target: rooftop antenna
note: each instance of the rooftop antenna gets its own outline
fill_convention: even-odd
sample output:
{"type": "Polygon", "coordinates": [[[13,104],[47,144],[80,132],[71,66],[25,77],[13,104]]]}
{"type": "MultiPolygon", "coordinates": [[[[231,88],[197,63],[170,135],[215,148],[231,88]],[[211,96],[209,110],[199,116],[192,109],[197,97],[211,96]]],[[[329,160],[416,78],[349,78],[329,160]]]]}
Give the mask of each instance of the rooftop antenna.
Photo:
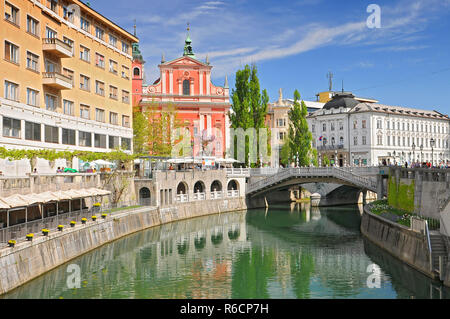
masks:
{"type": "Polygon", "coordinates": [[[134,19],[134,35],[136,38],[136,19],[134,19]]]}
{"type": "Polygon", "coordinates": [[[344,93],[344,80],[342,80],[342,93],[344,93]]]}
{"type": "Polygon", "coordinates": [[[334,75],[330,70],[327,74],[327,78],[329,79],[329,90],[331,93],[332,89],[332,80],[334,76],[334,75]]]}

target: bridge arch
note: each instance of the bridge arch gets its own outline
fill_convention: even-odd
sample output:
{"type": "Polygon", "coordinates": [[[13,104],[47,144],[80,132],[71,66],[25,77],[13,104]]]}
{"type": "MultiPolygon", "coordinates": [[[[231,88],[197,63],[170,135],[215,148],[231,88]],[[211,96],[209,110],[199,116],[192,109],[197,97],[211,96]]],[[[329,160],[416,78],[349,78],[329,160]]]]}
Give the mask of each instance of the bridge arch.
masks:
{"type": "Polygon", "coordinates": [[[150,189],[146,187],[142,187],[139,191],[139,201],[140,205],[146,206],[150,206],[151,204],[151,194],[150,189]]]}
{"type": "Polygon", "coordinates": [[[212,192],[216,191],[218,192],[222,191],[222,183],[220,181],[216,180],[215,180],[211,183],[210,190],[212,192]]]}
{"type": "Polygon", "coordinates": [[[203,181],[197,181],[194,185],[194,193],[204,193],[206,189],[205,185],[203,181]]]}
{"type": "Polygon", "coordinates": [[[239,188],[239,182],[233,179],[229,181],[227,186],[227,190],[238,190],[239,188]]]}

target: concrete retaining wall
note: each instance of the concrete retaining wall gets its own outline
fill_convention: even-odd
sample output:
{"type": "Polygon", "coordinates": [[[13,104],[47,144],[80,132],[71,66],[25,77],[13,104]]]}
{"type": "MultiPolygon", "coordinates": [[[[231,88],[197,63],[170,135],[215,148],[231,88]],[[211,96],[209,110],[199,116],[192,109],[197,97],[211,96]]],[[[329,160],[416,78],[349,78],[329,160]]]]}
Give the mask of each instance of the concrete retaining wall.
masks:
{"type": "Polygon", "coordinates": [[[31,242],[21,242],[13,248],[7,248],[0,250],[0,294],[5,293],[79,256],[126,235],[159,225],[185,219],[213,214],[246,209],[245,198],[238,198],[184,203],[171,207],[160,209],[153,207],[145,207],[128,211],[108,217],[108,219],[95,222],[90,222],[86,225],[78,225],[74,228],[69,228],[61,232],[50,233],[48,237],[39,236],[31,242]]]}
{"type": "Polygon", "coordinates": [[[407,264],[432,278],[436,277],[434,273],[430,271],[430,259],[427,241],[425,236],[417,232],[415,232],[404,226],[394,223],[374,214],[370,213],[366,205],[361,220],[361,233],[371,241],[407,264]]]}

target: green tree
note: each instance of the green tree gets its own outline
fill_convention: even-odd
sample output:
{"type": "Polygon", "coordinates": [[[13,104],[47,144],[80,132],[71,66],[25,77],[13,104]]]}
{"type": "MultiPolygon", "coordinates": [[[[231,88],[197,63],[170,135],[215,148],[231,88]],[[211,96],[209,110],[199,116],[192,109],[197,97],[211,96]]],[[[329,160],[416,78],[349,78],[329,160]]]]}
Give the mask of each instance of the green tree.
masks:
{"type": "MultiPolygon", "coordinates": [[[[232,100],[232,110],[229,114],[232,129],[236,129],[241,128],[245,131],[250,128],[256,128],[257,149],[256,151],[258,164],[262,160],[260,157],[262,151],[259,147],[259,140],[258,129],[265,128],[265,118],[267,114],[269,98],[266,89],[261,91],[259,81],[257,74],[257,67],[254,65],[250,66],[246,65],[243,70],[238,70],[236,74],[235,89],[232,90],[231,98],[232,100]]],[[[246,166],[250,165],[249,160],[249,155],[250,151],[249,144],[249,137],[245,137],[245,145],[237,145],[237,137],[235,136],[232,146],[234,149],[235,159],[237,155],[238,148],[244,148],[245,160],[246,166]]],[[[270,137],[268,134],[268,151],[270,155],[270,137]]]]}
{"type": "Polygon", "coordinates": [[[322,165],[326,167],[330,166],[330,164],[331,164],[329,159],[327,155],[324,155],[323,158],[322,165]]]}
{"type": "Polygon", "coordinates": [[[289,126],[288,139],[290,154],[290,158],[298,158],[298,162],[300,166],[307,166],[311,164],[311,149],[312,135],[309,129],[306,117],[308,114],[307,108],[305,104],[301,99],[300,94],[296,89],[294,95],[294,104],[289,113],[289,126]]]}
{"type": "Polygon", "coordinates": [[[281,163],[286,167],[288,167],[292,161],[290,149],[290,144],[288,140],[286,140],[282,146],[280,153],[280,155],[281,163]]]}
{"type": "Polygon", "coordinates": [[[148,112],[144,112],[139,106],[134,106],[133,111],[133,150],[135,154],[148,155],[149,151],[150,124],[148,116],[148,112]]]}

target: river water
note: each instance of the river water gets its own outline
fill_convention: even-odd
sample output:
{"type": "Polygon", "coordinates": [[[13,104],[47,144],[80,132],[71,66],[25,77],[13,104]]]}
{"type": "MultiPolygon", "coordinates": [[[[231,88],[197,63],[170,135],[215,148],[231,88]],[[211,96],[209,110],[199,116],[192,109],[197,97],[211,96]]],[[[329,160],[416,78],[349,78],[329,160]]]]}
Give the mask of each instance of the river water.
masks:
{"type": "Polygon", "coordinates": [[[48,299],[97,298],[261,298],[450,298],[449,290],[407,266],[364,239],[359,231],[361,206],[345,206],[329,208],[311,208],[303,203],[273,207],[267,210],[254,210],[216,215],[177,222],[130,235],[75,259],[1,297],[0,298],[43,298],[48,299]],[[80,288],[72,288],[77,284],[74,269],[80,269],[80,288]],[[380,268],[379,276],[367,271],[372,264],[380,268]],[[377,286],[369,289],[368,283],[377,286]]]}

